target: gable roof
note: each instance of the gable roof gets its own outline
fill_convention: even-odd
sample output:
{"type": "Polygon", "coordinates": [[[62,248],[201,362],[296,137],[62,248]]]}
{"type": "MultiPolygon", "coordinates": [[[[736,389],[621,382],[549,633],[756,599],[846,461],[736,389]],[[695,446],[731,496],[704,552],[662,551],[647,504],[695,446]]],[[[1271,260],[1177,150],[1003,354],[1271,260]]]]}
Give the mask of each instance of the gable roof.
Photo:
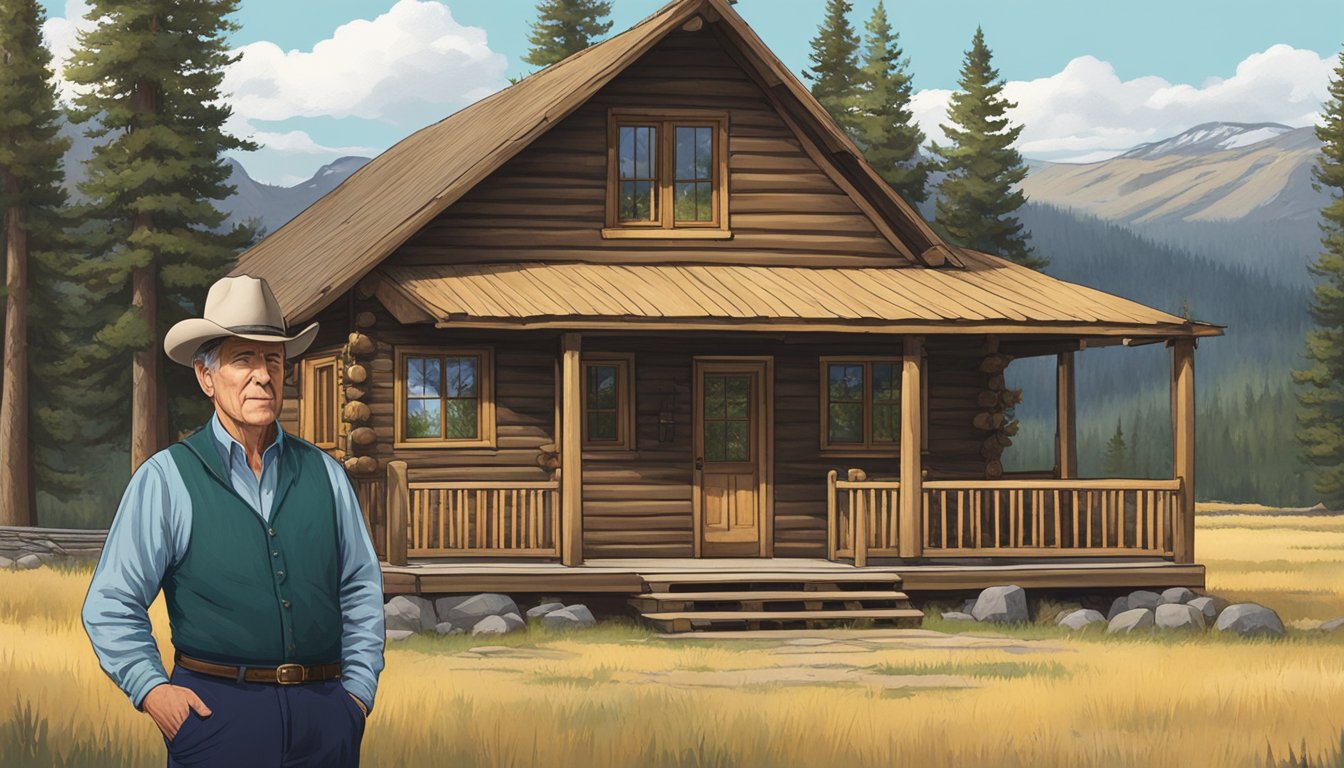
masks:
{"type": "Polygon", "coordinates": [[[719,29],[739,47],[744,59],[769,88],[769,95],[792,114],[793,127],[810,133],[851,180],[902,244],[901,248],[926,265],[959,264],[956,255],[862,158],[862,153],[798,79],[787,69],[725,0],[674,0],[626,31],[581,51],[414,133],[370,161],[340,185],[240,256],[230,275],[246,274],[267,279],[291,325],[307,320],[340,295],[456,200],[586,101],[665,36],[698,14],[721,22],[719,29]]]}

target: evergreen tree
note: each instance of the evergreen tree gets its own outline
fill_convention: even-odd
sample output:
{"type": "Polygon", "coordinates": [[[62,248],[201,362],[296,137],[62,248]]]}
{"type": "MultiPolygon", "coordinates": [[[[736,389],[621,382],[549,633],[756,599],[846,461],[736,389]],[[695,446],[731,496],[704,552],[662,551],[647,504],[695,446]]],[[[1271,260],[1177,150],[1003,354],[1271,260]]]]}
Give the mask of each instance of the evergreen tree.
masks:
{"type": "Polygon", "coordinates": [[[890,26],[883,2],[879,0],[866,27],[864,61],[860,74],[858,142],[863,148],[866,159],[898,194],[913,205],[927,200],[928,164],[919,157],[919,148],[926,137],[915,123],[910,106],[913,77],[907,71],[909,59],[903,57],[898,35],[890,26]]]}
{"type": "Polygon", "coordinates": [[[1012,147],[1024,126],[1010,126],[1006,111],[1017,106],[1001,96],[1004,85],[991,63],[992,53],[985,44],[983,32],[978,26],[971,49],[967,53],[959,78],[959,90],[953,94],[948,111],[949,124],[940,126],[952,143],[946,147],[933,144],[931,149],[941,160],[940,166],[947,174],[939,188],[935,221],[953,240],[965,247],[991,253],[1038,270],[1049,262],[1035,255],[1028,243],[1029,234],[1013,214],[1026,200],[1021,190],[1012,188],[1026,177],[1027,170],[1018,151],[1012,147]]]}
{"type": "Polygon", "coordinates": [[[562,60],[590,46],[596,38],[606,34],[613,24],[609,18],[612,3],[608,0],[542,0],[537,6],[538,19],[532,23],[528,39],[531,47],[522,60],[532,65],[544,67],[562,60]]]}
{"type": "Polygon", "coordinates": [[[1116,430],[1107,443],[1103,463],[1103,471],[1106,477],[1112,478],[1123,477],[1127,474],[1130,464],[1128,447],[1125,441],[1120,422],[1117,420],[1116,430]]]}
{"type": "Polygon", "coordinates": [[[66,271],[63,209],[67,198],[61,184],[61,159],[70,142],[59,136],[59,116],[50,68],[50,53],[42,46],[41,29],[45,15],[36,0],[0,0],[0,212],[5,252],[5,288],[3,385],[0,389],[0,525],[35,525],[36,521],[35,480],[46,480],[51,469],[50,453],[34,451],[34,442],[51,449],[59,444],[60,433],[46,428],[59,426],[51,397],[59,392],[70,394],[59,369],[63,361],[56,343],[74,306],[63,306],[55,287],[66,271]],[[29,348],[41,350],[42,354],[30,358],[29,348]]]}
{"type": "Polygon", "coordinates": [[[221,152],[231,149],[255,149],[257,145],[228,135],[221,127],[232,112],[218,92],[225,66],[234,61],[224,36],[238,27],[225,17],[237,10],[238,0],[181,3],[173,0],[91,0],[89,15],[99,26],[82,35],[66,69],[67,79],[86,87],[75,99],[74,120],[92,123],[85,134],[103,141],[86,164],[87,180],[79,186],[90,201],[82,216],[97,224],[86,229],[83,246],[88,256],[79,273],[86,283],[99,289],[99,300],[90,311],[98,326],[82,375],[90,392],[121,394],[121,399],[107,405],[95,442],[130,432],[132,470],[168,443],[178,430],[169,429],[170,395],[178,426],[196,426],[208,416],[209,403],[201,395],[192,371],[180,366],[164,367],[161,340],[166,329],[177,320],[199,313],[207,287],[230,269],[240,251],[253,241],[256,229],[250,225],[224,226],[225,217],[214,204],[234,191],[221,152]],[[124,393],[131,391],[129,412],[124,393]]]}
{"type": "Polygon", "coordinates": [[[1344,189],[1344,52],[1340,53],[1329,88],[1331,98],[1323,107],[1322,122],[1315,131],[1323,146],[1313,171],[1316,181],[1333,192],[1331,201],[1322,211],[1322,251],[1308,269],[1317,279],[1309,313],[1317,327],[1306,335],[1306,357],[1311,361],[1307,369],[1293,372],[1294,379],[1299,385],[1298,439],[1302,447],[1304,460],[1319,467],[1314,486],[1327,506],[1337,509],[1344,505],[1344,198],[1341,194],[1344,189]]]}
{"type": "Polygon", "coordinates": [[[859,62],[859,37],[847,18],[853,7],[849,0],[827,0],[824,20],[817,34],[811,41],[811,69],[803,72],[812,82],[810,91],[844,130],[853,138],[859,135],[858,103],[860,77],[859,62]]]}

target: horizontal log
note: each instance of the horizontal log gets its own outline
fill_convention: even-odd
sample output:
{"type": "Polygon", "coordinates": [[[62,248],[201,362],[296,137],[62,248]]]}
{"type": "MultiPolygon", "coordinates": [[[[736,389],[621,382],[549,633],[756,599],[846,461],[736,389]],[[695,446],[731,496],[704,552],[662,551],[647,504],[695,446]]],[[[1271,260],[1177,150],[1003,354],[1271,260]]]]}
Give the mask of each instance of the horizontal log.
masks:
{"type": "Polygon", "coordinates": [[[927,480],[922,483],[924,490],[1079,490],[1180,491],[1181,480],[1116,478],[1114,479],[1014,479],[997,482],[983,481],[937,481],[927,480]]]}

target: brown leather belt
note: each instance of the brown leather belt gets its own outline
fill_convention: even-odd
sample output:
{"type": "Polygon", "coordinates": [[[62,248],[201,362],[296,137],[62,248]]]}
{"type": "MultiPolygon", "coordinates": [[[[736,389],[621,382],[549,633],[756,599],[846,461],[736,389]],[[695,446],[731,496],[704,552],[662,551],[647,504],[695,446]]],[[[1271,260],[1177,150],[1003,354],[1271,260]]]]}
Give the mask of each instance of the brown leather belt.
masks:
{"type": "Polygon", "coordinates": [[[175,653],[175,663],[189,670],[205,674],[228,678],[240,681],[273,683],[288,685],[337,679],[341,677],[341,666],[339,662],[319,665],[306,665],[291,663],[270,667],[235,666],[210,662],[175,653]]]}

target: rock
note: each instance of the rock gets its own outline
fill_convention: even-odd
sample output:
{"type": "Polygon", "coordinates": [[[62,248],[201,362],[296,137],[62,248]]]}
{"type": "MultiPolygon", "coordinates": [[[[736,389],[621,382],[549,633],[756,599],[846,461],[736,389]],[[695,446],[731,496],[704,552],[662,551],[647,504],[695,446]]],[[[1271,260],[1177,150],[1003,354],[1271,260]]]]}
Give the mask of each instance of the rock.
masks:
{"type": "Polygon", "coordinates": [[[1001,623],[1020,623],[1028,621],[1026,594],[1022,588],[1013,585],[991,587],[982,591],[971,613],[977,621],[1001,623]]]}
{"type": "Polygon", "coordinates": [[[1233,632],[1243,637],[1282,636],[1285,632],[1282,622],[1276,613],[1270,609],[1253,603],[1243,603],[1229,606],[1219,614],[1216,624],[1216,629],[1222,632],[1233,632]]]}
{"type": "Polygon", "coordinates": [[[527,617],[533,617],[542,616],[546,614],[565,607],[561,602],[549,602],[540,604],[526,611],[527,617]]]}
{"type": "Polygon", "coordinates": [[[57,563],[60,558],[55,554],[47,552],[39,552],[35,555],[41,564],[49,566],[57,563]]]}
{"type": "Polygon", "coordinates": [[[29,570],[38,568],[42,566],[42,560],[35,554],[27,554],[18,558],[15,562],[16,567],[23,570],[29,570]]]}
{"type": "Polygon", "coordinates": [[[473,626],[488,616],[501,616],[507,613],[522,614],[515,602],[506,595],[495,593],[481,593],[481,594],[440,598],[435,605],[438,621],[447,621],[459,626],[473,626]]]}
{"type": "Polygon", "coordinates": [[[1123,612],[1119,614],[1108,623],[1107,634],[1130,634],[1143,629],[1154,627],[1154,611],[1146,608],[1135,608],[1123,612]]]}
{"type": "Polygon", "coordinates": [[[465,630],[460,627],[455,627],[451,622],[441,622],[436,625],[435,630],[438,635],[444,636],[465,634],[465,630]]]}
{"type": "Polygon", "coordinates": [[[0,569],[9,569],[14,567],[15,561],[7,557],[0,556],[0,569]]]}
{"type": "Polygon", "coordinates": [[[1098,611],[1087,609],[1083,609],[1073,611],[1064,615],[1059,619],[1058,624],[1073,630],[1079,630],[1089,625],[1100,622],[1105,622],[1106,618],[1098,611]]]}
{"type": "Polygon", "coordinates": [[[575,605],[548,613],[542,617],[543,626],[549,629],[562,629],[591,626],[596,622],[586,607],[581,605],[575,605]]]}
{"type": "Polygon", "coordinates": [[[415,634],[415,632],[410,630],[387,630],[385,633],[386,642],[396,642],[405,640],[415,634]]]}
{"type": "Polygon", "coordinates": [[[948,621],[977,621],[973,615],[964,612],[956,611],[941,612],[941,619],[948,621]]]}
{"type": "Polygon", "coordinates": [[[1209,594],[1202,596],[1212,601],[1215,611],[1215,615],[1219,614],[1230,605],[1229,601],[1216,595],[1209,594]]]}
{"type": "Polygon", "coordinates": [[[1118,615],[1130,609],[1127,596],[1122,596],[1116,598],[1113,602],[1108,612],[1106,617],[1108,621],[1114,618],[1118,615]]]}
{"type": "Polygon", "coordinates": [[[393,598],[385,606],[385,629],[400,631],[426,631],[433,630],[438,622],[435,619],[433,607],[429,600],[416,596],[400,595],[393,598]]]}
{"type": "Polygon", "coordinates": [[[1159,598],[1161,604],[1186,604],[1191,600],[1195,598],[1195,594],[1187,588],[1183,587],[1172,587],[1162,592],[1159,598]]]}
{"type": "Polygon", "coordinates": [[[968,614],[971,614],[977,601],[977,598],[970,598],[964,602],[963,606],[960,612],[968,614]]]}
{"type": "Polygon", "coordinates": [[[507,613],[502,616],[508,627],[509,631],[513,631],[526,629],[527,622],[516,613],[507,613]]]}
{"type": "Polygon", "coordinates": [[[1168,603],[1157,606],[1154,621],[1157,627],[1167,629],[1197,630],[1202,631],[1207,627],[1204,616],[1201,610],[1191,605],[1176,603],[1168,603]]]}
{"type": "Polygon", "coordinates": [[[1196,597],[1188,602],[1187,605],[1200,611],[1205,620],[1206,626],[1212,624],[1217,617],[1219,610],[1213,598],[1209,597],[1196,597]]]}
{"type": "Polygon", "coordinates": [[[1127,597],[1127,604],[1130,610],[1141,608],[1150,609],[1155,609],[1161,602],[1161,596],[1157,593],[1151,591],[1139,590],[1130,593],[1127,597]]]}
{"type": "Polygon", "coordinates": [[[1344,617],[1342,617],[1323,622],[1317,629],[1322,632],[1329,633],[1340,631],[1344,626],[1344,617]]]}
{"type": "Polygon", "coordinates": [[[562,609],[567,611],[576,618],[579,622],[585,626],[591,626],[596,624],[595,618],[589,609],[584,604],[574,604],[562,609]]]}
{"type": "Polygon", "coordinates": [[[510,630],[508,624],[502,616],[494,615],[489,615],[479,620],[473,627],[471,631],[471,636],[507,634],[510,630]]]}

